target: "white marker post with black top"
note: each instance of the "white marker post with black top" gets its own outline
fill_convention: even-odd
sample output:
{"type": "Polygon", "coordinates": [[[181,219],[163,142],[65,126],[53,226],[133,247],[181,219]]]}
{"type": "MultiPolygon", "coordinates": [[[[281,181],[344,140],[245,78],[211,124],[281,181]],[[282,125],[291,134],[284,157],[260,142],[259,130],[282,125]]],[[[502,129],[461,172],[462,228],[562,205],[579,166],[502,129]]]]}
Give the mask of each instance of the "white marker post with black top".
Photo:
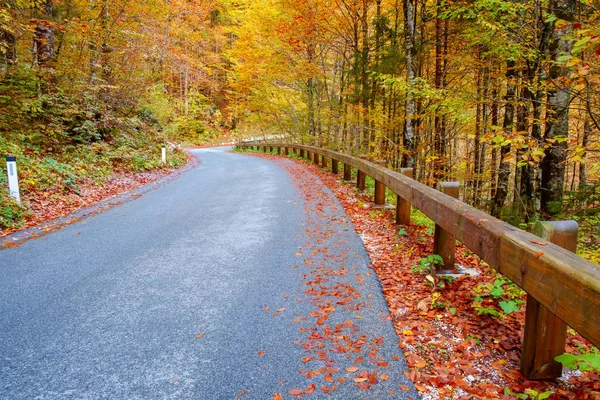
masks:
{"type": "Polygon", "coordinates": [[[162,148],[162,163],[166,163],[167,159],[166,161],[166,147],[163,143],[162,148]]]}
{"type": "Polygon", "coordinates": [[[18,178],[16,160],[16,156],[7,156],[6,159],[8,179],[9,189],[9,193],[11,197],[15,198],[18,203],[21,203],[20,196],[18,178]]]}

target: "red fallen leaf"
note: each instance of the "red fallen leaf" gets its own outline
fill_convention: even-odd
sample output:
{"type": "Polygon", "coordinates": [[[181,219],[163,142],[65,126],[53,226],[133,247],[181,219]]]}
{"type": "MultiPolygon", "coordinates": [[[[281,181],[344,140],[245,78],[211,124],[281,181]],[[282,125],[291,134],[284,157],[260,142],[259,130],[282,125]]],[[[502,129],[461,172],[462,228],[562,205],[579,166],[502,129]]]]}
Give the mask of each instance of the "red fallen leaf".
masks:
{"type": "Polygon", "coordinates": [[[268,305],[266,308],[265,306],[263,310],[265,311],[268,311],[269,309],[268,305]]]}
{"type": "Polygon", "coordinates": [[[536,258],[540,258],[544,253],[541,251],[536,254],[536,258]]]}
{"type": "Polygon", "coordinates": [[[264,356],[267,354],[263,351],[259,351],[256,353],[260,356],[264,356]]]}
{"type": "Polygon", "coordinates": [[[359,369],[358,367],[354,366],[350,367],[347,367],[346,370],[347,371],[351,373],[357,372],[359,369]]]}
{"type": "Polygon", "coordinates": [[[310,361],[315,360],[315,357],[313,356],[310,356],[302,358],[302,362],[305,363],[309,362],[310,361]]]}
{"type": "Polygon", "coordinates": [[[330,394],[330,389],[326,386],[321,386],[320,390],[325,393],[328,394],[330,394]]]}
{"type": "Polygon", "coordinates": [[[284,400],[284,398],[280,393],[276,393],[272,396],[272,400],[284,400]]]}
{"type": "Polygon", "coordinates": [[[328,373],[325,377],[324,379],[329,382],[333,383],[334,381],[334,379],[331,373],[328,373]]]}
{"type": "Polygon", "coordinates": [[[535,240],[532,240],[531,243],[537,244],[542,246],[546,246],[547,244],[547,243],[535,240]]]}
{"type": "Polygon", "coordinates": [[[295,388],[290,390],[289,389],[288,393],[293,396],[299,396],[303,394],[304,392],[303,390],[298,388],[295,388]]]}
{"type": "Polygon", "coordinates": [[[410,391],[411,389],[410,387],[403,385],[399,385],[400,389],[404,391],[410,391]]]}
{"type": "Polygon", "coordinates": [[[244,389],[244,390],[236,395],[236,399],[239,398],[240,398],[248,393],[247,389],[244,389]]]}
{"type": "Polygon", "coordinates": [[[315,389],[316,389],[316,385],[314,384],[310,384],[307,389],[304,390],[304,394],[310,394],[314,393],[315,389]]]}
{"type": "Polygon", "coordinates": [[[389,379],[389,375],[385,373],[382,373],[380,376],[381,381],[388,381],[389,379]]]}
{"type": "Polygon", "coordinates": [[[368,378],[366,377],[357,377],[353,378],[353,381],[357,383],[363,383],[368,381],[368,378]]]}

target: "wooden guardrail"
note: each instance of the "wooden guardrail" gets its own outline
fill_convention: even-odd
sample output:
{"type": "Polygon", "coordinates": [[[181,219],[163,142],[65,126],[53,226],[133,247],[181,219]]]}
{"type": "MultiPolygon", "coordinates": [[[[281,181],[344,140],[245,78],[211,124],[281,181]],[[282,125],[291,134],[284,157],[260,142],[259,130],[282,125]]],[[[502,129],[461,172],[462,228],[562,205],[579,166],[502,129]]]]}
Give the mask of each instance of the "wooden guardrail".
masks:
{"type": "Polygon", "coordinates": [[[498,271],[510,279],[528,293],[528,299],[521,367],[522,372],[530,379],[548,379],[560,376],[562,366],[553,359],[564,352],[566,333],[566,323],[596,346],[600,348],[600,267],[574,254],[576,231],[572,224],[566,224],[566,230],[561,230],[565,224],[555,224],[543,223],[537,226],[539,236],[523,231],[468,205],[441,191],[452,192],[451,185],[436,190],[410,178],[411,170],[404,170],[400,173],[362,159],[337,152],[305,145],[278,143],[240,143],[237,147],[272,151],[277,148],[278,154],[288,154],[293,150],[317,164],[321,155],[321,165],[326,165],[324,158],[332,159],[332,170],[337,173],[339,162],[344,163],[344,180],[351,180],[351,167],[358,171],[357,186],[364,188],[364,181],[366,174],[376,181],[378,201],[381,201],[381,189],[386,187],[398,195],[397,223],[405,224],[410,221],[409,206],[415,206],[436,223],[436,249],[442,248],[453,253],[454,239],[458,240],[498,271]]]}

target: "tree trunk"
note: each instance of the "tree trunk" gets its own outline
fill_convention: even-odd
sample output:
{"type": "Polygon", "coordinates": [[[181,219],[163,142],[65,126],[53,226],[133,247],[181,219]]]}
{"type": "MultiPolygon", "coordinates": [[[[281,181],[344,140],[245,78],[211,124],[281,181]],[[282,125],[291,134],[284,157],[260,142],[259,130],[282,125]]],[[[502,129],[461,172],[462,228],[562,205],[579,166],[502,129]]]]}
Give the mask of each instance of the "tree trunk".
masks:
{"type": "MultiPolygon", "coordinates": [[[[570,98],[570,86],[566,81],[569,75],[569,69],[557,61],[559,57],[566,54],[570,54],[572,43],[570,37],[572,30],[572,24],[568,23],[554,28],[549,49],[554,63],[550,66],[549,77],[552,81],[547,95],[548,99],[545,130],[545,139],[549,146],[541,163],[542,176],[541,181],[541,211],[550,214],[556,214],[560,212],[561,208],[560,204],[564,190],[565,166],[567,145],[566,140],[559,140],[568,138],[568,117],[570,98]]],[[[560,19],[567,21],[572,21],[575,1],[569,0],[552,0],[550,4],[550,12],[554,14],[560,19]]]]}
{"type": "Polygon", "coordinates": [[[0,41],[4,47],[3,58],[4,58],[5,70],[16,64],[17,60],[16,45],[16,37],[13,32],[10,32],[6,30],[0,30],[0,41]]]}
{"type": "Polygon", "coordinates": [[[415,99],[412,93],[416,77],[415,59],[416,47],[416,40],[415,5],[414,0],[404,0],[404,16],[405,22],[404,26],[405,44],[406,70],[406,75],[407,91],[405,105],[405,128],[403,142],[405,153],[405,160],[403,163],[404,167],[413,168],[415,164],[414,159],[414,155],[416,146],[415,137],[415,99]]]}
{"type": "MultiPolygon", "coordinates": [[[[500,166],[498,172],[498,181],[495,196],[492,205],[492,215],[496,217],[500,217],[501,211],[507,196],[508,190],[510,171],[510,164],[506,159],[511,151],[511,143],[502,146],[500,153],[500,166]]],[[[515,61],[508,61],[506,74],[507,82],[507,87],[505,111],[503,125],[503,129],[505,138],[510,138],[513,134],[513,128],[515,112],[516,82],[515,65],[515,61]]]]}

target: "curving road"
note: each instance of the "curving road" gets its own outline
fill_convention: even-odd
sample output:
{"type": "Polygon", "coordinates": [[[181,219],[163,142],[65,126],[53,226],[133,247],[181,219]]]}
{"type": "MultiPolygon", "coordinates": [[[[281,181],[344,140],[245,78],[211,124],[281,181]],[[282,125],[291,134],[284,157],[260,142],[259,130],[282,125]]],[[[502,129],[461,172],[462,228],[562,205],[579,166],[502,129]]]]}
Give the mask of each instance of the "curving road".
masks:
{"type": "MultiPolygon", "coordinates": [[[[322,375],[309,379],[298,370],[331,368],[337,385],[329,398],[347,399],[416,397],[414,390],[402,391],[398,385],[411,386],[401,371],[405,367],[391,322],[381,317],[388,312],[375,274],[368,274],[369,259],[354,229],[337,229],[331,239],[344,244],[332,252],[352,254],[357,274],[362,273],[369,290],[353,301],[369,303],[356,321],[358,333],[381,339],[379,356],[389,362],[389,367],[377,369],[390,375],[364,391],[346,369],[354,364],[371,368],[367,354],[370,350],[363,345],[364,365],[355,363],[355,357],[330,355],[331,360],[303,362],[313,349],[307,349],[306,315],[315,310],[306,294],[305,271],[298,267],[307,227],[306,201],[286,170],[272,161],[217,149],[193,150],[201,160],[198,166],[172,182],[163,184],[137,199],[115,207],[46,236],[0,252],[0,399],[270,399],[277,392],[291,399],[290,390],[316,385],[317,391],[310,398],[325,398],[319,387],[333,384],[322,375]]],[[[330,212],[339,220],[348,220],[338,204],[330,212]]],[[[343,322],[356,316],[339,308],[337,319],[343,322]]],[[[336,257],[326,261],[331,269],[340,267],[343,262],[336,257]]],[[[331,222],[323,216],[323,225],[331,222]]]]}

